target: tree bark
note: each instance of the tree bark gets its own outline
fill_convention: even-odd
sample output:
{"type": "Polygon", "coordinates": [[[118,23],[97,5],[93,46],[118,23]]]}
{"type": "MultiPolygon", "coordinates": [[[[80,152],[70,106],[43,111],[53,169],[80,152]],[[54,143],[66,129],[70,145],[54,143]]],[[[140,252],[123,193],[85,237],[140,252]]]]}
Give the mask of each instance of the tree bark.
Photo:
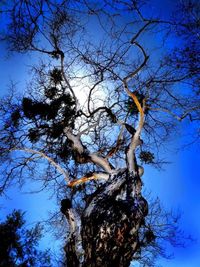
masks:
{"type": "MultiPolygon", "coordinates": [[[[77,264],[77,259],[74,254],[74,264],[69,266],[96,267],[114,267],[128,267],[134,254],[138,248],[138,231],[140,227],[144,222],[144,219],[148,212],[148,205],[146,200],[141,195],[141,193],[133,189],[136,192],[130,192],[127,187],[132,182],[137,189],[141,184],[140,177],[133,176],[125,168],[116,173],[111,175],[108,181],[99,188],[90,198],[81,219],[81,229],[82,245],[84,253],[84,259],[81,263],[77,264]]],[[[76,244],[70,244],[71,240],[69,240],[68,247],[70,247],[76,244]]],[[[67,256],[71,257],[73,253],[67,256]]]]}
{"type": "Polygon", "coordinates": [[[65,247],[64,248],[65,252],[67,257],[66,264],[67,267],[79,267],[80,265],[80,264],[77,253],[76,248],[76,236],[73,234],[72,234],[69,239],[65,247]]]}

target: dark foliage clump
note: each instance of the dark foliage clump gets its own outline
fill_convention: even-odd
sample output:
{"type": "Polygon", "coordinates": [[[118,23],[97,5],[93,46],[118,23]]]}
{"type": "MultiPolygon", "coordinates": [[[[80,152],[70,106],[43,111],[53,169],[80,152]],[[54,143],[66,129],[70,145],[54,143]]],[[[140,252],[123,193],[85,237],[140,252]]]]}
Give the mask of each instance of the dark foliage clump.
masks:
{"type": "Polygon", "coordinates": [[[40,102],[34,101],[32,99],[24,97],[22,101],[22,109],[23,111],[25,116],[29,119],[33,119],[37,116],[41,117],[42,119],[46,119],[48,115],[48,113],[50,109],[48,104],[40,102]]]}
{"type": "Polygon", "coordinates": [[[39,141],[40,135],[39,129],[29,129],[28,136],[29,140],[33,143],[37,143],[35,142],[39,141]]]}
{"type": "Polygon", "coordinates": [[[156,237],[152,230],[150,229],[149,229],[145,232],[145,236],[144,234],[145,238],[146,244],[149,244],[155,241],[156,237]]]}
{"type": "Polygon", "coordinates": [[[67,199],[62,199],[61,202],[61,209],[60,209],[63,214],[65,214],[68,209],[72,208],[72,204],[70,199],[66,198],[67,199]]]}
{"type": "MultiPolygon", "coordinates": [[[[34,123],[34,127],[29,130],[28,135],[29,140],[33,143],[38,142],[42,136],[51,143],[56,139],[62,140],[63,136],[63,129],[68,126],[74,128],[74,122],[76,115],[75,107],[75,103],[69,93],[58,94],[57,87],[51,87],[46,93],[46,97],[48,93],[48,97],[50,99],[52,100],[47,103],[44,99],[43,102],[35,101],[29,98],[24,97],[22,101],[22,109],[24,116],[34,123]]],[[[18,120],[18,114],[15,114],[15,120],[18,120]]],[[[61,153],[62,155],[63,150],[62,148],[61,153]]]]}
{"type": "Polygon", "coordinates": [[[149,151],[142,151],[139,156],[140,160],[145,163],[148,164],[149,164],[153,163],[155,156],[154,158],[154,154],[149,151]]]}
{"type": "MultiPolygon", "coordinates": [[[[139,111],[138,110],[137,106],[136,105],[131,97],[129,97],[127,101],[125,101],[126,108],[127,108],[131,115],[137,115],[139,111]]],[[[145,95],[137,91],[135,92],[134,93],[142,107],[143,107],[143,100],[145,99],[145,95]]]]}
{"type": "Polygon", "coordinates": [[[136,131],[135,128],[134,128],[130,125],[126,123],[124,124],[127,130],[130,134],[134,135],[136,131]]]}
{"type": "Polygon", "coordinates": [[[32,107],[33,103],[32,99],[24,97],[22,101],[22,109],[24,113],[24,114],[27,118],[32,119],[34,117],[32,111],[32,107]]]}
{"type": "Polygon", "coordinates": [[[55,87],[49,87],[51,88],[47,88],[44,93],[46,97],[52,100],[53,98],[54,100],[54,98],[58,93],[58,89],[55,87]]]}
{"type": "Polygon", "coordinates": [[[54,139],[58,138],[62,135],[63,131],[63,124],[61,123],[53,123],[51,128],[49,130],[49,136],[54,139]]]}
{"type": "Polygon", "coordinates": [[[56,68],[54,68],[51,72],[50,70],[50,75],[52,82],[54,82],[56,84],[61,83],[59,82],[63,81],[62,73],[60,69],[56,68]]]}
{"type": "Polygon", "coordinates": [[[17,127],[19,125],[19,121],[21,117],[20,111],[21,110],[17,109],[11,114],[11,119],[14,126],[17,127]]]}
{"type": "MultiPolygon", "coordinates": [[[[51,103],[41,102],[37,101],[33,101],[32,99],[24,97],[22,101],[22,109],[24,113],[25,116],[29,119],[34,119],[38,117],[44,120],[54,120],[58,114],[62,117],[67,121],[69,121],[75,114],[74,106],[75,102],[74,102],[69,94],[63,94],[56,99],[52,99],[51,103]]],[[[56,88],[54,88],[50,95],[50,92],[49,95],[52,98],[54,98],[56,93],[56,88]]]]}
{"type": "Polygon", "coordinates": [[[82,164],[86,163],[90,161],[90,157],[87,151],[84,151],[84,152],[80,154],[78,151],[74,150],[72,152],[72,156],[75,161],[76,162],[82,164]]]}
{"type": "Polygon", "coordinates": [[[66,141],[62,146],[61,144],[61,147],[58,152],[58,156],[63,160],[68,160],[69,158],[72,154],[72,150],[70,148],[69,142],[66,141]]]}

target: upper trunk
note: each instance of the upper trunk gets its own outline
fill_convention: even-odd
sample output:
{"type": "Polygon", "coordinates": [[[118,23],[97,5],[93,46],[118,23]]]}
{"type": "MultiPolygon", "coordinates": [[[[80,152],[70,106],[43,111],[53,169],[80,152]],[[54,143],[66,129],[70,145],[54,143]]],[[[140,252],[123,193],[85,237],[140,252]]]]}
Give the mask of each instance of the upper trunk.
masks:
{"type": "Polygon", "coordinates": [[[74,264],[69,266],[98,267],[98,266],[105,267],[113,266],[118,267],[128,267],[134,254],[138,248],[138,230],[144,222],[144,218],[148,212],[148,208],[147,201],[141,196],[140,189],[138,193],[137,187],[141,188],[141,181],[140,177],[131,175],[127,170],[122,170],[115,174],[111,175],[109,180],[103,185],[91,196],[81,219],[82,223],[81,235],[82,237],[82,244],[84,252],[84,261],[80,265],[76,265],[76,259],[74,259],[74,264]],[[129,190],[130,180],[134,186],[131,195],[129,190]]]}

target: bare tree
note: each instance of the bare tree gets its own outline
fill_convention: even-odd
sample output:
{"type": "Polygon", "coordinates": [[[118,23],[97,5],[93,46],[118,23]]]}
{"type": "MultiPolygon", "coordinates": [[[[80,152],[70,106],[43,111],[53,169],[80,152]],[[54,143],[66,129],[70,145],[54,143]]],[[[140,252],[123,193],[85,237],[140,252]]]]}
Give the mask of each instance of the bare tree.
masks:
{"type": "MultiPolygon", "coordinates": [[[[2,6],[1,15],[6,23],[7,31],[2,31],[0,39],[7,42],[9,51],[24,53],[34,53],[40,58],[37,65],[32,66],[32,78],[29,82],[25,96],[17,97],[13,84],[8,97],[3,99],[1,105],[1,157],[2,167],[1,194],[14,182],[20,185],[30,178],[42,181],[44,188],[49,187],[61,202],[61,210],[68,222],[69,232],[68,241],[65,247],[67,258],[67,266],[129,266],[132,259],[143,259],[140,252],[144,250],[148,254],[147,243],[156,248],[155,239],[159,239],[158,228],[153,229],[147,222],[148,210],[152,210],[147,201],[142,195],[142,176],[144,172],[143,163],[160,163],[154,156],[158,149],[178,127],[176,123],[188,118],[193,122],[199,119],[199,44],[199,4],[195,1],[178,6],[179,16],[166,18],[152,17],[146,16],[148,5],[141,1],[88,1],[14,0],[2,6]],[[168,44],[175,35],[179,43],[178,48],[168,44]],[[182,91],[187,87],[187,95],[182,91]],[[191,16],[185,16],[187,10],[191,16]],[[192,35],[192,43],[188,40],[192,35]],[[43,168],[38,168],[40,162],[43,168]]],[[[153,253],[163,254],[161,249],[155,249],[153,253]]],[[[151,262],[146,255],[146,263],[149,267],[151,262]]]]}

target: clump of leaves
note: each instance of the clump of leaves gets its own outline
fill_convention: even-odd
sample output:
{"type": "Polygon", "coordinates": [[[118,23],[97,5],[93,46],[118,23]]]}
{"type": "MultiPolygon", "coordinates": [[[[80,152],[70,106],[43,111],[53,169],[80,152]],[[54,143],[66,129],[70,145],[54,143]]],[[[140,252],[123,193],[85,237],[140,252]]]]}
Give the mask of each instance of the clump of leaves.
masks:
{"type": "MultiPolygon", "coordinates": [[[[39,141],[42,136],[46,138],[51,142],[56,139],[62,140],[63,136],[63,129],[67,126],[74,127],[74,122],[76,115],[75,105],[75,101],[74,101],[69,93],[58,94],[56,86],[48,89],[48,90],[52,90],[45,93],[48,94],[50,101],[44,100],[46,101],[36,101],[26,97],[23,98],[22,103],[22,111],[25,117],[27,118],[35,124],[35,121],[37,121],[36,127],[31,128],[28,133],[28,138],[31,143],[35,143],[39,141]]],[[[14,115],[18,118],[18,114],[14,115]]]]}
{"type": "Polygon", "coordinates": [[[47,88],[44,93],[45,93],[45,96],[51,100],[54,99],[58,92],[58,89],[55,87],[49,87],[51,88],[47,88]]]}
{"type": "Polygon", "coordinates": [[[63,79],[61,70],[57,68],[55,68],[51,71],[50,72],[50,77],[52,81],[56,84],[60,83],[63,79]]]}
{"type": "Polygon", "coordinates": [[[29,129],[28,138],[30,141],[30,142],[35,143],[38,141],[39,141],[40,137],[39,129],[29,129]]]}
{"type": "MultiPolygon", "coordinates": [[[[125,100],[125,104],[127,109],[130,113],[132,115],[137,115],[138,113],[139,112],[137,107],[135,103],[131,97],[130,96],[126,102],[125,100]]],[[[142,107],[143,105],[143,100],[145,99],[145,95],[137,91],[135,92],[134,93],[138,100],[141,105],[142,107]]]]}
{"type": "Polygon", "coordinates": [[[153,153],[152,153],[149,151],[141,151],[139,156],[140,160],[146,164],[150,164],[154,162],[154,158],[155,158],[153,153]]]}
{"type": "Polygon", "coordinates": [[[63,132],[63,124],[59,123],[55,124],[54,122],[52,126],[50,129],[49,135],[54,139],[55,139],[61,136],[63,132]]]}
{"type": "Polygon", "coordinates": [[[61,147],[61,148],[57,153],[59,157],[63,160],[68,160],[71,155],[72,155],[72,151],[69,145],[68,141],[66,141],[61,147]]]}
{"type": "Polygon", "coordinates": [[[25,116],[30,119],[34,117],[34,113],[33,115],[32,110],[31,108],[33,104],[33,103],[32,99],[24,97],[22,101],[22,109],[24,113],[25,116]]]}
{"type": "Polygon", "coordinates": [[[20,111],[21,110],[17,109],[11,114],[11,119],[14,126],[17,127],[19,125],[19,121],[21,117],[20,111]]]}
{"type": "Polygon", "coordinates": [[[154,233],[151,229],[148,229],[145,233],[144,238],[145,236],[145,240],[147,244],[151,243],[155,241],[156,237],[154,233]]]}
{"type": "Polygon", "coordinates": [[[49,110],[49,105],[45,103],[34,101],[32,99],[24,97],[22,101],[22,109],[24,113],[24,114],[28,119],[32,119],[36,117],[34,116],[38,116],[37,115],[44,119],[47,117],[49,110]]]}

